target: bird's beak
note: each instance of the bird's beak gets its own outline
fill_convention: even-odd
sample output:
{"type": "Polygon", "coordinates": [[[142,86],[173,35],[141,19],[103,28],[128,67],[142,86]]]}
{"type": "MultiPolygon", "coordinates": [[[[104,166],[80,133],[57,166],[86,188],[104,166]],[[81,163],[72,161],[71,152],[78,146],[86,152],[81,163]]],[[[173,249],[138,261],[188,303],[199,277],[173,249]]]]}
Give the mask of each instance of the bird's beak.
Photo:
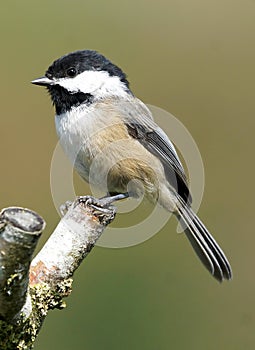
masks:
{"type": "Polygon", "coordinates": [[[54,81],[50,79],[45,76],[38,78],[30,82],[33,84],[41,86],[47,86],[54,85],[55,83],[54,81]]]}

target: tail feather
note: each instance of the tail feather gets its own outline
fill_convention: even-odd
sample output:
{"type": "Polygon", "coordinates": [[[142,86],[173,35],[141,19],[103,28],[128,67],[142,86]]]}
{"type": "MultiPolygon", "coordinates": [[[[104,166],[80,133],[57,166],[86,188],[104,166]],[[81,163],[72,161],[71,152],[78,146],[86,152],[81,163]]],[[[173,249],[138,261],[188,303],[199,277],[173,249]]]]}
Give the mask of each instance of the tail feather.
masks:
{"type": "Polygon", "coordinates": [[[207,269],[217,280],[221,282],[225,279],[230,280],[232,277],[232,272],[231,267],[224,253],[215,240],[198,217],[192,210],[191,208],[181,201],[178,210],[178,217],[180,222],[184,228],[184,231],[192,246],[197,255],[201,261],[207,269]]]}

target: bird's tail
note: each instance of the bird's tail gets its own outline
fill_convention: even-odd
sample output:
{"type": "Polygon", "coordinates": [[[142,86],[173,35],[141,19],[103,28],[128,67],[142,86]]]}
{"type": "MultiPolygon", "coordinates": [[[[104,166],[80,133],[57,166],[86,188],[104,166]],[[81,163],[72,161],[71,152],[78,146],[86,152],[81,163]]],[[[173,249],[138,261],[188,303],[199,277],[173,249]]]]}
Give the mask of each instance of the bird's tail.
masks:
{"type": "Polygon", "coordinates": [[[230,280],[232,277],[232,272],[231,267],[224,253],[215,240],[204,225],[199,218],[185,202],[179,197],[179,203],[177,211],[177,216],[180,222],[184,229],[184,231],[192,246],[197,255],[203,264],[216,279],[221,282],[225,279],[230,280]]]}

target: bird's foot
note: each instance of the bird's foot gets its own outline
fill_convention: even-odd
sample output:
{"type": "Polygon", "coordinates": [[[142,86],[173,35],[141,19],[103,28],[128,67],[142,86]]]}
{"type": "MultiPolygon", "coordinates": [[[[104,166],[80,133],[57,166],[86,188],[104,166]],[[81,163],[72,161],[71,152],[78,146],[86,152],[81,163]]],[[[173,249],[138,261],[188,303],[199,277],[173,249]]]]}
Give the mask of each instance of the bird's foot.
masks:
{"type": "Polygon", "coordinates": [[[122,194],[115,194],[111,196],[106,196],[99,199],[95,198],[91,196],[81,196],[77,197],[76,202],[77,204],[82,203],[85,205],[88,205],[95,209],[105,213],[109,213],[109,211],[112,211],[114,207],[111,204],[115,201],[121,200],[129,197],[128,193],[124,193],[122,194]]]}

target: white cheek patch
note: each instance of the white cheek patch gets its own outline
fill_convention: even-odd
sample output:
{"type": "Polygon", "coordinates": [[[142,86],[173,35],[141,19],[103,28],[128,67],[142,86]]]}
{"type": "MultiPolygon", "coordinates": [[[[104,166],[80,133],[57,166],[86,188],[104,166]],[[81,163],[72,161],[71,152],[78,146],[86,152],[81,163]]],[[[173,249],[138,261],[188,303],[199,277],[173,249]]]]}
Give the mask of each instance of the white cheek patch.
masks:
{"type": "Polygon", "coordinates": [[[73,78],[63,78],[59,79],[56,83],[64,88],[73,94],[77,92],[90,93],[92,93],[97,90],[111,78],[107,72],[105,71],[85,71],[73,78]]]}

